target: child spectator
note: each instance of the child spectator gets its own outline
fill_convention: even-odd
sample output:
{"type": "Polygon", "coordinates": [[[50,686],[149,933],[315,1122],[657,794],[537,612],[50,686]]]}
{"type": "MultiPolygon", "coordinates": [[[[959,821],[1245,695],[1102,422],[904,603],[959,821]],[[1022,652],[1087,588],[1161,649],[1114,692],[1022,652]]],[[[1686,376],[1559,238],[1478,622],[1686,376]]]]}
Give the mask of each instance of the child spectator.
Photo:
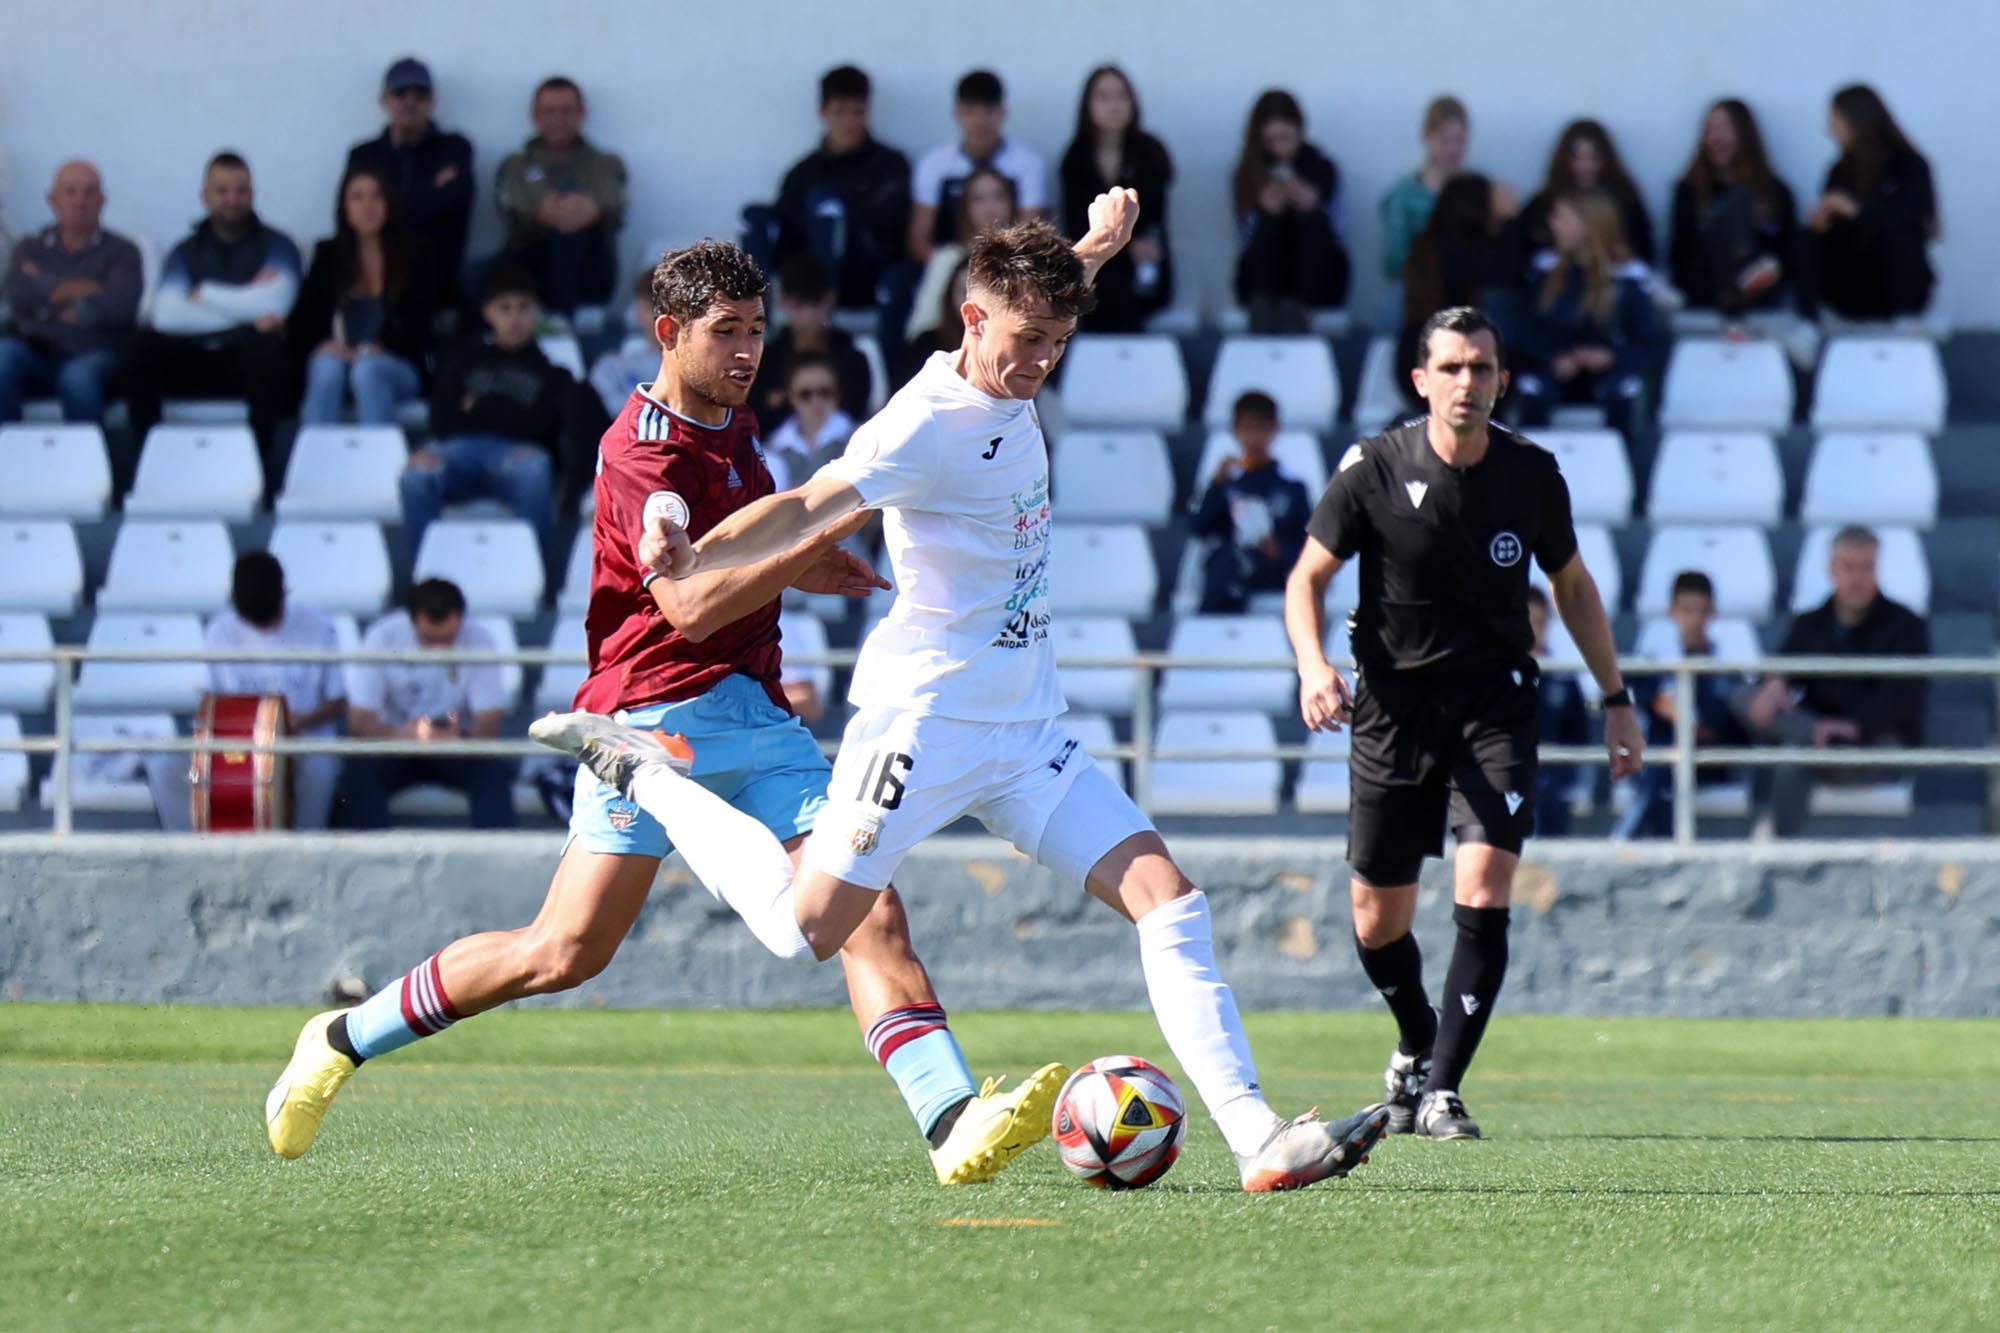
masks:
{"type": "Polygon", "coordinates": [[[1046,169],[1040,155],[1026,145],[1002,137],[1006,116],[1004,87],[996,74],[976,69],[963,77],[957,87],[953,113],[961,138],[934,147],[918,161],[913,178],[908,241],[909,256],[921,263],[928,260],[934,247],[954,240],[959,197],[975,168],[990,166],[1012,181],[1021,212],[1029,216],[1040,217],[1047,209],[1046,169]]]}
{"type": "Polygon", "coordinates": [[[1602,191],[1615,205],[1628,253],[1650,266],[1656,259],[1654,232],[1639,190],[1631,178],[1605,125],[1593,119],[1578,119],[1563,128],[1549,160],[1542,187],[1523,210],[1522,217],[1527,243],[1532,252],[1554,245],[1548,218],[1558,198],[1575,191],[1602,191]]]}
{"type": "Polygon", "coordinates": [[[842,391],[841,408],[856,421],[867,415],[871,382],[870,366],[851,335],[831,324],[836,298],[825,268],[813,255],[801,253],[789,259],[779,273],[778,304],[785,323],[767,342],[753,400],[763,434],[774,432],[791,412],[788,390],[792,365],[804,355],[820,356],[832,362],[837,371],[842,391]]]}
{"type": "Polygon", "coordinates": [[[1235,275],[1235,291],[1254,332],[1300,331],[1308,327],[1310,310],[1343,307],[1348,293],[1351,266],[1336,227],[1340,177],[1334,161],[1304,138],[1305,118],[1298,101],[1287,91],[1272,89],[1260,94],[1250,113],[1233,178],[1233,207],[1238,220],[1240,252],[1235,275]]]}
{"type": "Polygon", "coordinates": [[[1617,206],[1606,194],[1593,191],[1562,195],[1547,214],[1555,247],[1536,258],[1541,280],[1529,294],[1521,324],[1513,385],[1523,425],[1546,425],[1556,403],[1594,403],[1604,410],[1608,423],[1623,432],[1633,424],[1649,378],[1659,366],[1663,338],[1661,324],[1649,291],[1649,270],[1626,250],[1617,206]]]}
{"type": "Polygon", "coordinates": [[[1794,255],[1797,219],[1793,192],[1772,172],[1757,121],[1744,101],[1726,97],[1708,108],[1694,156],[1675,188],[1670,235],[1671,279],[1689,309],[1718,311],[1734,319],[1749,311],[1781,307],[1794,255]]]}
{"type": "Polygon", "coordinates": [[[340,422],[345,398],[351,390],[356,420],[363,424],[395,424],[399,406],[420,397],[435,287],[421,243],[404,228],[390,186],[374,168],[350,168],[337,195],[334,236],[318,244],[288,323],[293,344],[305,359],[305,390],[300,416],[307,425],[340,422]]]}
{"type": "Polygon", "coordinates": [[[1081,328],[1104,332],[1138,332],[1148,317],[1169,305],[1173,295],[1173,275],[1167,239],[1169,190],[1175,172],[1165,145],[1141,127],[1139,103],[1128,77],[1115,65],[1104,65],[1088,75],[1079,104],[1075,132],[1060,164],[1063,231],[1077,238],[1089,232],[1088,207],[1098,195],[1119,186],[1135,189],[1140,201],[1140,226],[1129,245],[1100,269],[1095,279],[1096,309],[1081,320],[1081,328]]]}
{"type": "Polygon", "coordinates": [[[1269,395],[1253,390],[1238,397],[1233,407],[1232,430],[1241,453],[1223,460],[1197,504],[1190,530],[1192,536],[1213,542],[1205,564],[1200,610],[1204,614],[1236,614],[1245,611],[1253,591],[1283,591],[1287,578],[1304,545],[1307,518],[1312,502],[1303,484],[1281,471],[1271,451],[1279,429],[1278,406],[1269,395]]]}
{"type": "Polygon", "coordinates": [[[1900,129],[1877,93],[1867,85],[1852,85],[1834,95],[1827,126],[1841,153],[1826,175],[1821,196],[1806,218],[1799,300],[1801,313],[1812,318],[1822,303],[1849,319],[1878,320],[1920,314],[1929,304],[1934,280],[1926,247],[1939,236],[1937,200],[1930,165],[1900,129]]]}
{"type": "Polygon", "coordinates": [[[856,419],[839,406],[842,387],[835,363],[821,355],[805,354],[791,365],[787,383],[789,412],[783,423],[763,440],[767,464],[778,490],[788,490],[805,482],[824,463],[840,453],[856,426],[856,419]]]}

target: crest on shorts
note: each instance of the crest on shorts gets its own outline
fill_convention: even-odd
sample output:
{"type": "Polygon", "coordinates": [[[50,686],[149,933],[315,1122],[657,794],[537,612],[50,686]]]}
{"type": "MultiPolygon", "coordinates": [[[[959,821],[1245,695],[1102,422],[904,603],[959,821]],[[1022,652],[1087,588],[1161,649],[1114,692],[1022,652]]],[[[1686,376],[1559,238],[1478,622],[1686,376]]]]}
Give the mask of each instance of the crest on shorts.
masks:
{"type": "Polygon", "coordinates": [[[622,832],[627,830],[636,822],[637,806],[629,800],[620,799],[609,804],[607,808],[607,821],[614,830],[622,832]]]}
{"type": "Polygon", "coordinates": [[[1524,554],[1524,547],[1517,535],[1510,531],[1501,531],[1493,537],[1489,546],[1489,554],[1494,563],[1501,567],[1510,567],[1520,562],[1524,554]]]}
{"type": "Polygon", "coordinates": [[[856,826],[851,838],[851,848],[855,855],[867,855],[873,852],[877,847],[882,827],[882,820],[880,815],[864,815],[856,826]]]}

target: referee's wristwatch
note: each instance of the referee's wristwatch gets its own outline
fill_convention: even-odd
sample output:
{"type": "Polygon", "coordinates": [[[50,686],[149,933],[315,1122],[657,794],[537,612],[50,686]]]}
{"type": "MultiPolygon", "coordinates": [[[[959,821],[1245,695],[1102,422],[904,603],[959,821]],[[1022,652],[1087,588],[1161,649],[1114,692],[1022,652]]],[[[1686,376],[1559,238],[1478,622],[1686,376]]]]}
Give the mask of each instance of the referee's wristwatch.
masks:
{"type": "Polygon", "coordinates": [[[1617,690],[1603,696],[1600,702],[1600,707],[1606,710],[1617,708],[1633,708],[1633,701],[1628,687],[1622,687],[1617,690]]]}

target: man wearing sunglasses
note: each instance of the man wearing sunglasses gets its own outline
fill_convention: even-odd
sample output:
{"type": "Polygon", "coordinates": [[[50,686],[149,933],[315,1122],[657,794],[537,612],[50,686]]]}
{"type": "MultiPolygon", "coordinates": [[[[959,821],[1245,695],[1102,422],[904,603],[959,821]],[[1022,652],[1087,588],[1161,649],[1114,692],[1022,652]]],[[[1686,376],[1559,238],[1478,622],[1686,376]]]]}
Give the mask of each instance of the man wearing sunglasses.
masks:
{"type": "Polygon", "coordinates": [[[458,300],[469,218],[474,196],[473,149],[465,136],[439,129],[432,119],[435,97],[432,74],[422,61],[407,56],[394,62],[385,73],[380,100],[389,122],[381,135],[351,147],[346,169],[371,168],[391,183],[403,222],[424,239],[435,271],[435,309],[453,309],[458,300]]]}

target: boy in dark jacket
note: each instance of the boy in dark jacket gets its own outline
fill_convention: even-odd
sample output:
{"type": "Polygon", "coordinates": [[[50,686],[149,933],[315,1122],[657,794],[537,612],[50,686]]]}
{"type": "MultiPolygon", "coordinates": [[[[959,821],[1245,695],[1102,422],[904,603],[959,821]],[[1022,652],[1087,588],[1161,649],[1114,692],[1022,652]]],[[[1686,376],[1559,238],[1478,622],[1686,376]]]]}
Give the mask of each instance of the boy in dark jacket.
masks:
{"type": "Polygon", "coordinates": [[[1271,396],[1254,390],[1239,397],[1234,406],[1232,429],[1242,453],[1224,460],[1197,505],[1191,528],[1192,535],[1215,543],[1206,561],[1201,614],[1237,614],[1245,611],[1254,591],[1281,591],[1302,548],[1312,502],[1303,484],[1280,471],[1271,451],[1279,426],[1277,406],[1271,396]]]}

